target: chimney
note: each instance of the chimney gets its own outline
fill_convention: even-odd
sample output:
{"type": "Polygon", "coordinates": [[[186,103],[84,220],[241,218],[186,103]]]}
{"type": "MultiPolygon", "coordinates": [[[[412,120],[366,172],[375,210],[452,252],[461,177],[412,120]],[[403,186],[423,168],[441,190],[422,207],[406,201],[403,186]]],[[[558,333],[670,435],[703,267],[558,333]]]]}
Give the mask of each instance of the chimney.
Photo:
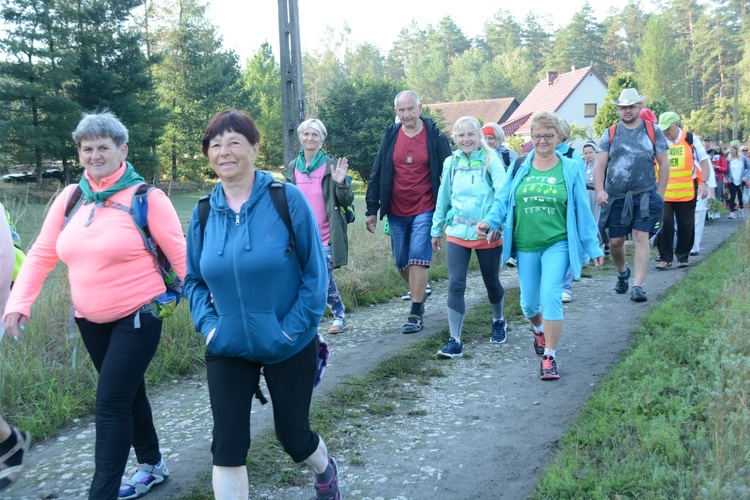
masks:
{"type": "Polygon", "coordinates": [[[547,77],[548,85],[551,86],[557,78],[558,76],[558,72],[554,71],[548,71],[547,73],[547,77]]]}
{"type": "Polygon", "coordinates": [[[571,72],[575,72],[579,69],[581,69],[576,65],[572,65],[571,68],[571,72]]]}

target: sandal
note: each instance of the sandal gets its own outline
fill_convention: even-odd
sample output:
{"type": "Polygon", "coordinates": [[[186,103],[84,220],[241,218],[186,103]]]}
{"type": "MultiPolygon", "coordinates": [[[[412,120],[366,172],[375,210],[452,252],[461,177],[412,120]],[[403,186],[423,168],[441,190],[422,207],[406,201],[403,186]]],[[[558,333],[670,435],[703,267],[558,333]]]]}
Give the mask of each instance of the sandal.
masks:
{"type": "Polygon", "coordinates": [[[679,262],[678,264],[678,268],[687,268],[689,265],[689,263],[687,262],[679,262]]]}
{"type": "Polygon", "coordinates": [[[169,472],[163,459],[157,465],[139,464],[137,469],[149,474],[139,481],[135,480],[136,475],[130,479],[123,479],[117,500],[127,500],[136,499],[148,493],[152,486],[159,484],[169,478],[169,472]]]}
{"type": "Polygon", "coordinates": [[[30,445],[31,437],[29,433],[12,427],[11,432],[16,435],[17,440],[16,444],[7,452],[0,456],[0,491],[4,490],[14,484],[22,475],[25,465],[25,460],[27,456],[30,445]]]}
{"type": "Polygon", "coordinates": [[[665,270],[672,266],[672,262],[660,261],[656,264],[655,268],[658,270],[665,270]]]}
{"type": "Polygon", "coordinates": [[[407,319],[402,328],[402,334],[408,334],[417,333],[423,329],[423,321],[422,316],[414,314],[410,314],[407,319]]]}

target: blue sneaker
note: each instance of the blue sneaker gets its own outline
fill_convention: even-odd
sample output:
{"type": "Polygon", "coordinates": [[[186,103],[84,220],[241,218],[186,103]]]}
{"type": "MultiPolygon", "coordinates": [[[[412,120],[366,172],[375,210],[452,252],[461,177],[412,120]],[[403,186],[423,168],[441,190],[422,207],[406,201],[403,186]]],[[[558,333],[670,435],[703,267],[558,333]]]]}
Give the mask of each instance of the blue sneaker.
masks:
{"type": "Polygon", "coordinates": [[[314,481],[315,495],[312,500],[341,500],[341,494],[338,483],[338,471],[336,461],[330,457],[328,459],[329,465],[332,469],[332,474],[327,483],[318,483],[317,480],[314,481]]]}
{"type": "Polygon", "coordinates": [[[447,359],[451,359],[455,357],[461,357],[463,354],[462,343],[458,340],[452,337],[444,344],[446,345],[437,352],[438,358],[447,359]]]}
{"type": "Polygon", "coordinates": [[[492,325],[492,334],[490,340],[491,343],[496,343],[500,344],[505,343],[506,339],[506,322],[503,318],[502,320],[493,320],[492,325]]]}

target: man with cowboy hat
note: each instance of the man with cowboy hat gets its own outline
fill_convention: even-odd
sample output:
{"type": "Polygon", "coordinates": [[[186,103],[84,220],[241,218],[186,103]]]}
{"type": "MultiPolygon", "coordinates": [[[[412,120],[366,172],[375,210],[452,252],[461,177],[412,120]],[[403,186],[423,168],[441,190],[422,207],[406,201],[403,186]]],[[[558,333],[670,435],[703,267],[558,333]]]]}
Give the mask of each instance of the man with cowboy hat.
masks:
{"type": "Polygon", "coordinates": [[[647,297],[642,287],[648,268],[650,257],[649,238],[659,231],[663,206],[663,199],[669,176],[667,142],[661,130],[650,121],[642,119],[639,114],[648,97],[640,95],[635,88],[624,88],[617,100],[611,102],[616,106],[620,121],[601,134],[594,175],[597,202],[602,208],[600,219],[609,231],[611,256],[618,270],[618,277],[615,289],[617,294],[627,293],[631,269],[627,266],[624,243],[627,235],[631,232],[634,245],[634,275],[631,299],[636,302],[645,302],[647,297]],[[657,183],[654,160],[663,167],[657,183]]]}

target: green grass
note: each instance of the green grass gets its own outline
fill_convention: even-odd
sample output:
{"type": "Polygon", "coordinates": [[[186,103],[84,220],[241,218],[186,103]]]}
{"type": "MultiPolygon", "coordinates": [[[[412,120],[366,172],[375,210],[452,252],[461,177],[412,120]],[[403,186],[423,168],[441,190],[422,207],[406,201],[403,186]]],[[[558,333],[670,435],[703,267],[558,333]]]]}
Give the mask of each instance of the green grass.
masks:
{"type": "Polygon", "coordinates": [[[750,497],[750,414],[748,410],[750,354],[750,343],[747,338],[750,274],[749,234],[742,230],[724,246],[693,269],[643,321],[622,361],[611,371],[588,402],[568,433],[560,441],[554,462],[545,472],[532,498],[745,498],[750,497]]]}

